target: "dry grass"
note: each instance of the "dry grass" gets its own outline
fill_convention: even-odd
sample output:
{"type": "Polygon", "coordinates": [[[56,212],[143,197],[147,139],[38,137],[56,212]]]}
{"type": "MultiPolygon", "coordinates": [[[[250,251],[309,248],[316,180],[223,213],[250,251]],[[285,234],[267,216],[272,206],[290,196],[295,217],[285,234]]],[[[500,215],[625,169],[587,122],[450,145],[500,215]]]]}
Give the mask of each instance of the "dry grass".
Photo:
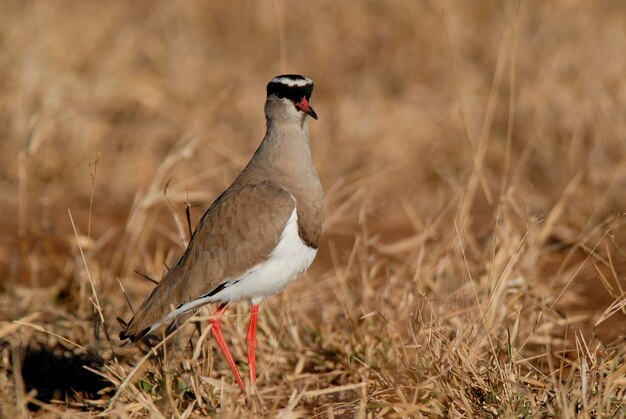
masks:
{"type": "MultiPolygon", "coordinates": [[[[81,417],[107,412],[114,416],[189,417],[211,416],[352,417],[612,417],[626,414],[625,319],[626,315],[626,111],[626,10],[622,1],[494,2],[291,2],[276,0],[239,2],[40,2],[4,1],[0,18],[0,269],[0,407],[3,417],[37,416],[81,417]],[[136,347],[119,346],[117,316],[128,319],[132,314],[123,292],[136,307],[154,285],[134,270],[157,280],[176,259],[189,237],[184,208],[190,202],[192,224],[244,165],[263,135],[262,107],[265,82],[280,72],[304,73],[316,81],[315,106],[321,121],[311,123],[313,153],[326,193],[325,237],[318,258],[307,275],[261,307],[258,394],[245,405],[211,339],[200,338],[191,323],[172,340],[184,349],[155,356],[136,347]]],[[[231,307],[223,327],[244,372],[248,304],[231,307]]],[[[205,333],[207,309],[193,319],[205,333]]]]}

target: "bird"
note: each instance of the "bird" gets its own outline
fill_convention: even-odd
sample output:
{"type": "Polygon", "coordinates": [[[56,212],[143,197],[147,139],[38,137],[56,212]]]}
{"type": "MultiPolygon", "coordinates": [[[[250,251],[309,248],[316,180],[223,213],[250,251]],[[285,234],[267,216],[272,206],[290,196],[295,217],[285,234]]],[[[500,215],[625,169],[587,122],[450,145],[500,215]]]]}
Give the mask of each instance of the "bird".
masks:
{"type": "Polygon", "coordinates": [[[264,107],[266,123],[266,134],[249,162],[228,188],[211,204],[198,223],[186,249],[178,261],[163,277],[128,323],[122,323],[121,340],[140,341],[158,328],[166,324],[175,325],[175,321],[208,303],[220,303],[209,323],[211,331],[231,370],[241,392],[246,393],[242,378],[222,334],[220,320],[229,304],[244,300],[251,301],[251,314],[246,338],[250,384],[256,386],[256,333],[259,305],[263,300],[280,292],[290,283],[307,270],[315,258],[320,242],[323,213],[323,193],[320,179],[313,164],[307,118],[319,119],[310,102],[314,85],[312,80],[301,75],[285,74],[272,78],[266,86],[267,96],[264,107]]]}

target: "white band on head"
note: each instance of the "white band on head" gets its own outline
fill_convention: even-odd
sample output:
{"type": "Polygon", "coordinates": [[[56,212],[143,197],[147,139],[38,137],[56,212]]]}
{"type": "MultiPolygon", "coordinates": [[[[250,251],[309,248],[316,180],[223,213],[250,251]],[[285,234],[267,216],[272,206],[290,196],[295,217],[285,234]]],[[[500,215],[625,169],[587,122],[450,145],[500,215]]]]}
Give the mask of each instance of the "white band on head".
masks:
{"type": "Polygon", "coordinates": [[[303,78],[295,79],[288,77],[282,76],[272,78],[271,83],[278,83],[283,84],[290,87],[302,87],[313,84],[312,80],[308,78],[304,77],[303,78]]]}

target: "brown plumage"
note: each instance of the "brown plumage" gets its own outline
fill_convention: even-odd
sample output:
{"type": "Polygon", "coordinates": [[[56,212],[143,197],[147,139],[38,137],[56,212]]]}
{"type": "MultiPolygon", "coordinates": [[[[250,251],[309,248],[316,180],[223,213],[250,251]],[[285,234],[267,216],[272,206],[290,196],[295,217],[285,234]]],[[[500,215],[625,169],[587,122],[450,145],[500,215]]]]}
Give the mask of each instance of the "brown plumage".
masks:
{"type": "MultiPolygon", "coordinates": [[[[201,219],[183,256],[154,289],[121,333],[120,338],[136,341],[170,316],[178,316],[207,302],[216,301],[224,302],[220,310],[229,302],[245,298],[253,301],[255,317],[258,302],[279,289],[308,267],[319,244],[322,216],[322,188],[311,158],[306,115],[317,117],[309,102],[313,86],[311,81],[301,76],[287,75],[275,78],[268,85],[268,96],[265,107],[267,132],[261,144],[246,167],[227,190],[213,203],[201,219]],[[265,272],[279,273],[283,262],[288,271],[278,285],[265,272]],[[297,238],[288,225],[294,216],[297,221],[297,238]],[[302,262],[294,268],[291,259],[292,252],[297,259],[303,251],[302,262]],[[274,265],[270,268],[263,264],[271,259],[274,265]],[[230,288],[244,278],[238,289],[230,288]],[[281,260],[282,253],[291,255],[281,260]],[[267,280],[267,288],[262,282],[267,280]]],[[[250,362],[254,363],[253,353],[250,362]]]]}
{"type": "Polygon", "coordinates": [[[143,331],[163,318],[174,308],[207,294],[218,287],[226,279],[237,278],[253,266],[262,262],[276,246],[286,223],[295,205],[289,193],[267,181],[257,184],[250,184],[237,187],[233,185],[216,201],[205,214],[199,224],[186,251],[179,261],[165,276],[145,301],[123,332],[122,340],[127,337],[134,341],[141,336],[143,331]],[[246,237],[256,237],[256,240],[247,240],[246,237]]]}

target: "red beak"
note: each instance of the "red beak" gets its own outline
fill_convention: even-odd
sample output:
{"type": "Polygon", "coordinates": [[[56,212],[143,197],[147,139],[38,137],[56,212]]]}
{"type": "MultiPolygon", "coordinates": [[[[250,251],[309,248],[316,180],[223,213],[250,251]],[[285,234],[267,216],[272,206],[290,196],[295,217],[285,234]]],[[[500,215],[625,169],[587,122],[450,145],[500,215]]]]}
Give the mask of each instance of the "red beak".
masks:
{"type": "Polygon", "coordinates": [[[317,114],[316,113],[313,109],[310,104],[304,96],[299,103],[298,101],[295,105],[296,107],[304,112],[313,118],[317,120],[318,118],[317,114]]]}

